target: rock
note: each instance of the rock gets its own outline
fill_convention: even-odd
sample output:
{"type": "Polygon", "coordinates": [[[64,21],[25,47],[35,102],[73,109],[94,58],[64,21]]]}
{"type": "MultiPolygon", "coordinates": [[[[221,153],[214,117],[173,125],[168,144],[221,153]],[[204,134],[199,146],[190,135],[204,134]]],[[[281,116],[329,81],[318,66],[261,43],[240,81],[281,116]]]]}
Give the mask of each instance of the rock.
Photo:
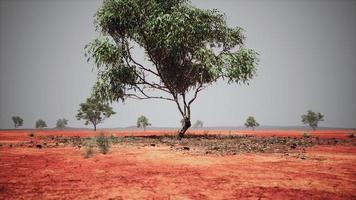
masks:
{"type": "Polygon", "coordinates": [[[37,144],[36,147],[37,148],[41,149],[42,147],[42,145],[41,144],[37,144]]]}

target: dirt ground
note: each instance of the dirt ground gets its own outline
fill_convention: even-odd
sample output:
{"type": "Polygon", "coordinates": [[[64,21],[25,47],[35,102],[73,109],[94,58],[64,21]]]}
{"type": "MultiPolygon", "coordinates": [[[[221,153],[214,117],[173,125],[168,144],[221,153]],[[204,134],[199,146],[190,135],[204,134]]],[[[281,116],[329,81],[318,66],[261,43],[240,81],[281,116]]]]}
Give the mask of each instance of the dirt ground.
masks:
{"type": "MultiPolygon", "coordinates": [[[[292,152],[287,154],[277,153],[247,153],[225,156],[211,154],[205,155],[196,155],[181,151],[171,151],[168,146],[125,146],[121,145],[113,146],[107,155],[96,153],[91,158],[83,158],[83,148],[73,147],[38,148],[18,147],[10,147],[9,144],[30,140],[29,131],[0,131],[0,199],[356,199],[356,145],[319,145],[306,149],[305,159],[300,159],[292,152]]],[[[90,131],[50,131],[34,131],[35,136],[46,135],[88,136],[96,134],[90,131]]],[[[310,133],[319,137],[345,138],[350,131],[323,131],[310,133]]],[[[247,133],[265,136],[276,135],[283,136],[283,132],[258,131],[247,133]]],[[[144,133],[142,132],[111,132],[116,135],[139,135],[144,133]]],[[[284,136],[301,136],[300,131],[284,131],[284,136]]],[[[163,134],[163,130],[154,132],[144,132],[146,134],[163,134]]],[[[225,130],[224,134],[232,134],[225,130]]],[[[237,132],[233,134],[243,134],[237,132]]]]}

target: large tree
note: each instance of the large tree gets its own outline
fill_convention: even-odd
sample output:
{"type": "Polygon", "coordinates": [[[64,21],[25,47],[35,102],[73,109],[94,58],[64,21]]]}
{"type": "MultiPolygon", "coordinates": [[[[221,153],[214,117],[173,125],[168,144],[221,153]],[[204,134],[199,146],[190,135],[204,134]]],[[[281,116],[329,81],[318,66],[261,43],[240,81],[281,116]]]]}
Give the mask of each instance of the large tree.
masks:
{"type": "Polygon", "coordinates": [[[229,27],[226,22],[224,14],[216,10],[204,10],[191,6],[188,0],[105,0],[95,16],[96,29],[101,33],[100,37],[94,40],[86,46],[88,59],[93,61],[98,71],[98,79],[93,90],[95,95],[110,102],[128,99],[160,99],[174,102],[184,120],[184,124],[178,135],[183,138],[185,132],[191,125],[191,105],[196,99],[200,91],[220,79],[226,80],[230,83],[247,83],[255,74],[258,60],[256,51],[244,47],[244,30],[239,27],[229,27]],[[139,62],[133,47],[143,50],[147,63],[139,62]]]}
{"type": "Polygon", "coordinates": [[[80,120],[82,119],[85,120],[85,125],[88,125],[89,123],[93,124],[94,128],[94,131],[96,131],[96,126],[100,123],[105,119],[116,113],[112,110],[112,108],[108,103],[104,102],[97,98],[93,97],[89,98],[87,98],[85,103],[80,103],[80,108],[76,116],[77,119],[80,120]]]}
{"type": "Polygon", "coordinates": [[[15,128],[19,128],[18,127],[23,125],[23,119],[21,117],[17,116],[12,116],[12,118],[14,125],[15,128]]]}
{"type": "Polygon", "coordinates": [[[151,126],[147,117],[143,115],[141,115],[137,120],[137,126],[138,128],[142,127],[144,130],[145,131],[147,126],[151,126]]]}
{"type": "Polygon", "coordinates": [[[61,129],[65,128],[68,122],[68,120],[64,118],[62,119],[58,119],[56,123],[56,128],[61,129]]]}
{"type": "Polygon", "coordinates": [[[313,130],[317,130],[316,129],[318,126],[319,121],[324,121],[324,115],[323,115],[319,112],[315,112],[311,110],[308,110],[307,113],[301,116],[302,120],[302,121],[304,124],[308,124],[313,130]]]}
{"type": "Polygon", "coordinates": [[[245,124],[246,128],[250,128],[251,126],[252,130],[256,129],[254,128],[260,125],[259,124],[255,119],[253,116],[249,116],[246,120],[245,124]]]}

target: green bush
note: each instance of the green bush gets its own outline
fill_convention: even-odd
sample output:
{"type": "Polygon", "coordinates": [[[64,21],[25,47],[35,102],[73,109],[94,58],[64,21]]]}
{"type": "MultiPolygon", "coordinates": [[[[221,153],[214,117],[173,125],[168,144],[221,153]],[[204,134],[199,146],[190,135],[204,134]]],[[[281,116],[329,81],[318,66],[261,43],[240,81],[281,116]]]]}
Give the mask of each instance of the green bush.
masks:
{"type": "Polygon", "coordinates": [[[96,143],[101,153],[106,154],[108,153],[110,146],[110,140],[107,136],[106,137],[104,133],[100,133],[100,134],[96,139],[96,143]]]}

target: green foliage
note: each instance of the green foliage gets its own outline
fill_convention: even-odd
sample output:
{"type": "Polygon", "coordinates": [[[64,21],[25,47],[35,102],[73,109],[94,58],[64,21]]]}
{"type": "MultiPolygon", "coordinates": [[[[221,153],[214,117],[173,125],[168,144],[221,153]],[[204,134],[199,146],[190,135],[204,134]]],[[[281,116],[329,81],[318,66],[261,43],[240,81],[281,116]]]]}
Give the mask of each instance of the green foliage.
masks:
{"type": "Polygon", "coordinates": [[[64,118],[62,119],[58,119],[56,123],[56,128],[60,129],[64,129],[66,126],[68,122],[68,120],[64,118]]]}
{"type": "Polygon", "coordinates": [[[203,121],[198,120],[194,123],[193,127],[196,128],[202,128],[203,126],[203,121]]]}
{"type": "Polygon", "coordinates": [[[102,6],[96,13],[95,20],[96,30],[100,32],[101,36],[90,43],[86,46],[86,55],[98,68],[98,78],[93,90],[94,95],[106,101],[123,101],[128,98],[137,99],[145,99],[154,98],[167,100],[175,102],[185,122],[182,130],[186,131],[190,126],[191,105],[197,97],[198,93],[211,84],[222,78],[230,83],[246,83],[255,76],[258,61],[256,52],[245,47],[244,42],[245,38],[243,29],[239,27],[229,27],[226,22],[225,15],[216,10],[204,10],[191,6],[187,0],[149,0],[145,1],[137,0],[105,0],[102,6]],[[135,46],[144,49],[145,56],[151,65],[141,64],[134,58],[132,50],[135,46]],[[150,93],[153,89],[159,91],[163,94],[156,96],[150,93]],[[190,99],[186,98],[191,92],[190,99]]]}
{"type": "Polygon", "coordinates": [[[47,127],[47,125],[45,121],[41,119],[40,119],[36,121],[35,126],[37,128],[43,128],[47,127]]]}
{"type": "Polygon", "coordinates": [[[250,127],[254,130],[255,127],[259,126],[259,124],[255,119],[254,117],[250,116],[246,119],[245,125],[248,129],[250,127]]]}
{"type": "Polygon", "coordinates": [[[107,154],[109,150],[110,146],[110,140],[107,136],[106,137],[104,133],[100,133],[99,136],[96,137],[96,143],[99,149],[102,154],[107,154]]]}
{"type": "Polygon", "coordinates": [[[140,128],[142,127],[145,131],[147,126],[151,126],[147,117],[143,115],[141,115],[137,120],[137,127],[140,128]]]}
{"type": "Polygon", "coordinates": [[[88,125],[89,123],[93,124],[94,128],[94,130],[96,130],[96,126],[100,123],[105,119],[109,117],[115,113],[109,105],[109,104],[102,101],[97,98],[93,97],[89,98],[87,98],[86,102],[80,104],[80,110],[79,108],[78,113],[76,116],[77,119],[80,120],[82,119],[85,120],[85,125],[88,125]]]}
{"type": "Polygon", "coordinates": [[[17,116],[12,116],[12,118],[14,125],[15,128],[19,128],[18,127],[23,125],[23,119],[21,117],[17,116]]]}
{"type": "Polygon", "coordinates": [[[317,126],[318,128],[318,124],[320,121],[324,121],[324,115],[323,115],[319,112],[314,112],[310,110],[309,111],[308,109],[307,114],[302,115],[302,121],[304,124],[308,124],[313,130],[316,130],[317,126]]]}

